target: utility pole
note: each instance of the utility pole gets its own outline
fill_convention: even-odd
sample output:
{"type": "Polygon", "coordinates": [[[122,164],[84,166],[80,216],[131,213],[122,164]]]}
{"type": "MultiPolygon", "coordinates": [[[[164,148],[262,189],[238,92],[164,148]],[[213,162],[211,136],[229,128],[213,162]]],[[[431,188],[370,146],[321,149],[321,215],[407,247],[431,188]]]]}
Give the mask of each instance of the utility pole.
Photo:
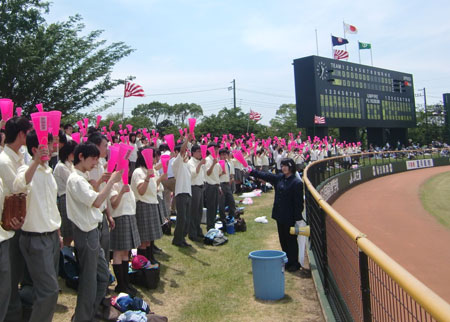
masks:
{"type": "Polygon", "coordinates": [[[232,82],[233,84],[233,94],[234,110],[236,107],[236,87],[235,80],[234,78],[232,82]]]}
{"type": "Polygon", "coordinates": [[[427,145],[428,143],[429,136],[428,119],[427,107],[426,98],[426,91],[425,87],[423,88],[424,102],[425,120],[426,127],[425,132],[425,137],[427,141],[427,145]]]}

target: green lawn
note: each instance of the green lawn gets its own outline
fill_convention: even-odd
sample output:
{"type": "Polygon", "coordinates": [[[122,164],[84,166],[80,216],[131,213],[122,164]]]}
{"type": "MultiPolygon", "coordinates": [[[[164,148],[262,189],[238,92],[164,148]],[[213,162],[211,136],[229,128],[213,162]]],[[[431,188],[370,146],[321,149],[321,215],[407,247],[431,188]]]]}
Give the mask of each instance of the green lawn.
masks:
{"type": "MultiPolygon", "coordinates": [[[[280,249],[276,229],[276,223],[270,218],[273,200],[273,191],[260,197],[253,198],[254,204],[246,207],[244,217],[247,223],[247,231],[228,236],[229,242],[225,245],[216,247],[203,245],[203,243],[193,243],[193,247],[180,249],[170,244],[173,236],[164,236],[162,240],[157,241],[157,245],[164,250],[164,254],[157,257],[161,262],[161,282],[156,290],[139,289],[143,298],[149,303],[152,311],[168,317],[172,321],[324,321],[312,279],[299,272],[294,273],[285,273],[285,298],[275,302],[257,300],[254,296],[251,263],[248,257],[250,251],[265,249],[280,249]],[[254,223],[254,217],[267,216],[269,224],[254,223]]],[[[61,284],[63,290],[58,300],[58,309],[54,321],[69,321],[75,305],[75,293],[61,284]]]]}
{"type": "Polygon", "coordinates": [[[435,176],[426,181],[420,188],[420,197],[425,209],[431,214],[444,226],[450,229],[450,172],[446,172],[435,176]]]}

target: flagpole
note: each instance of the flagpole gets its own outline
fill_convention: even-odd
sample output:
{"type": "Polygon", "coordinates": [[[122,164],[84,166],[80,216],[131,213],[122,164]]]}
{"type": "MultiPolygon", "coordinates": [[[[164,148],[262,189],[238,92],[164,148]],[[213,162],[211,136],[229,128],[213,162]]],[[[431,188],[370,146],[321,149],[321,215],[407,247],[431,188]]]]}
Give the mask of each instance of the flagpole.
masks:
{"type": "Polygon", "coordinates": [[[371,60],[371,64],[373,67],[373,60],[372,53],[372,49],[370,45],[371,60]]]}
{"type": "MultiPolygon", "coordinates": [[[[346,33],[345,22],[343,18],[343,27],[344,35],[344,39],[346,39],[346,33]]],[[[347,51],[346,44],[344,44],[345,48],[345,51],[347,51]]]]}
{"type": "Polygon", "coordinates": [[[316,44],[317,56],[319,56],[319,51],[318,42],[318,38],[317,29],[315,29],[316,44]]]}
{"type": "Polygon", "coordinates": [[[334,58],[333,51],[333,37],[332,39],[333,35],[331,34],[330,34],[332,42],[331,40],[331,58],[333,59],[334,58]]]}
{"type": "Polygon", "coordinates": [[[124,85],[124,89],[123,100],[122,115],[121,119],[123,123],[124,118],[124,114],[125,98],[125,93],[127,80],[125,80],[124,85]]]}
{"type": "Polygon", "coordinates": [[[360,43],[358,40],[358,48],[359,60],[359,64],[361,64],[360,49],[360,43]]]}

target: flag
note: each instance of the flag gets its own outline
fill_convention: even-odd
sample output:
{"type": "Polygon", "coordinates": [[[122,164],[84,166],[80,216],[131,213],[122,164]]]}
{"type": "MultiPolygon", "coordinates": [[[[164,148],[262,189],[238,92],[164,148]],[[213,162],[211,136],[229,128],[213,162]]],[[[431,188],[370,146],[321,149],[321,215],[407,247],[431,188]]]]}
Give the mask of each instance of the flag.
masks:
{"type": "Polygon", "coordinates": [[[314,117],[314,124],[325,124],[325,117],[321,117],[316,115],[314,117]]]}
{"type": "Polygon", "coordinates": [[[371,49],[371,45],[370,43],[366,43],[358,42],[359,43],[359,47],[360,51],[362,49],[371,49]]]}
{"type": "Polygon", "coordinates": [[[338,46],[343,45],[349,43],[349,41],[347,39],[339,37],[331,36],[332,38],[332,42],[333,46],[338,46]]]}
{"type": "Polygon", "coordinates": [[[343,59],[347,59],[349,58],[349,54],[348,51],[342,50],[333,50],[334,55],[334,59],[340,60],[343,59]]]}
{"type": "Polygon", "coordinates": [[[252,120],[256,121],[256,122],[260,120],[262,117],[260,113],[250,110],[249,118],[252,120]]]}
{"type": "Polygon", "coordinates": [[[144,91],[141,86],[134,83],[131,83],[127,82],[125,86],[125,90],[124,95],[125,99],[127,97],[136,96],[143,97],[144,95],[144,91]]]}
{"type": "Polygon", "coordinates": [[[358,31],[356,27],[352,25],[348,24],[347,25],[344,21],[344,28],[346,32],[346,33],[353,34],[357,34],[358,31]]]}

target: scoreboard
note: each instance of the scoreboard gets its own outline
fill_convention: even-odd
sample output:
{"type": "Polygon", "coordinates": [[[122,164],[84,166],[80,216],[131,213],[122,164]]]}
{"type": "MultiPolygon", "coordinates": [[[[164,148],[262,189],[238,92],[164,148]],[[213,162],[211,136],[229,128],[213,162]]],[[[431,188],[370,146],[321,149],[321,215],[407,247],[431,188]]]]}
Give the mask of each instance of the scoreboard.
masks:
{"type": "Polygon", "coordinates": [[[410,74],[316,56],[310,56],[294,60],[294,68],[297,115],[297,127],[369,127],[392,128],[407,128],[416,126],[415,102],[414,97],[413,78],[410,74]],[[325,124],[314,124],[314,115],[325,117],[325,124]]]}

